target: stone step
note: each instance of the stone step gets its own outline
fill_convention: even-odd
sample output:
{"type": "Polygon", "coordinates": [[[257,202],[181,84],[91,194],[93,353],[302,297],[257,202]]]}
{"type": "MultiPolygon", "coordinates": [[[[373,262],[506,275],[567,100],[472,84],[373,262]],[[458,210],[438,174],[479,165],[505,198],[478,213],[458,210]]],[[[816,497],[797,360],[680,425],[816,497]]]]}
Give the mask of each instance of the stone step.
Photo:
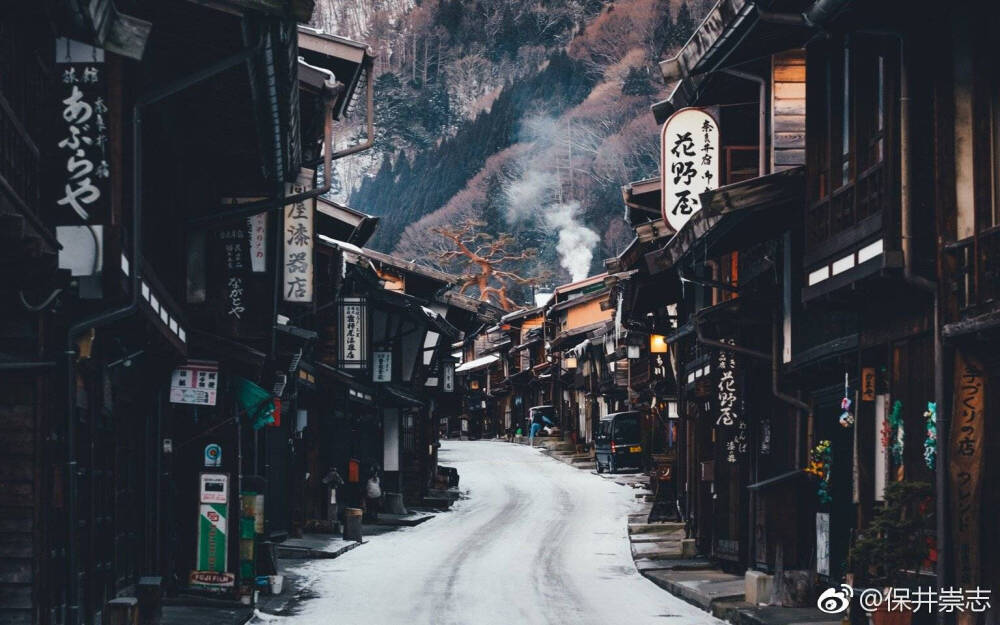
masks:
{"type": "Polygon", "coordinates": [[[664,546],[653,543],[641,543],[631,545],[633,559],[647,558],[648,559],[682,559],[682,553],[679,545],[664,546]]]}
{"type": "Polygon", "coordinates": [[[640,572],[658,570],[706,570],[711,568],[711,563],[707,560],[703,558],[636,558],[635,563],[636,567],[640,572]]]}
{"type": "Polygon", "coordinates": [[[680,541],[684,539],[685,537],[683,532],[666,534],[664,533],[640,534],[630,535],[629,539],[633,543],[653,543],[657,542],[666,543],[674,543],[680,546],[680,541]]]}
{"type": "Polygon", "coordinates": [[[636,523],[629,523],[628,528],[629,534],[665,533],[673,533],[679,531],[683,533],[686,524],[679,522],[667,522],[645,523],[638,522],[636,523]]]}

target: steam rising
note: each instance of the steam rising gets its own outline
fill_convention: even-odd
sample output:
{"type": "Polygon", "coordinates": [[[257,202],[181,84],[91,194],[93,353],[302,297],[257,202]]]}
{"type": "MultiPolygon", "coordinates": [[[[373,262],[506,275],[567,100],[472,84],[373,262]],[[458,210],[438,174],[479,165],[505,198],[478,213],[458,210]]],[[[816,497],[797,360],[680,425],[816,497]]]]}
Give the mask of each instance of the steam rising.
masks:
{"type": "Polygon", "coordinates": [[[574,201],[566,204],[558,204],[549,208],[545,214],[546,222],[552,227],[558,229],[558,237],[557,250],[560,256],[560,265],[570,273],[572,281],[576,282],[588,276],[593,257],[593,249],[600,239],[599,235],[578,221],[579,202],[574,201]]]}
{"type": "Polygon", "coordinates": [[[588,276],[593,258],[593,248],[600,240],[600,236],[580,220],[580,203],[576,201],[560,201],[558,179],[555,173],[545,170],[546,166],[551,166],[552,156],[560,147],[557,143],[561,138],[556,124],[551,118],[537,117],[526,122],[522,132],[522,140],[530,142],[534,145],[533,156],[518,163],[520,173],[507,183],[504,189],[507,201],[507,222],[513,223],[537,220],[559,235],[556,250],[560,258],[560,265],[569,272],[572,281],[582,280],[588,276]]]}

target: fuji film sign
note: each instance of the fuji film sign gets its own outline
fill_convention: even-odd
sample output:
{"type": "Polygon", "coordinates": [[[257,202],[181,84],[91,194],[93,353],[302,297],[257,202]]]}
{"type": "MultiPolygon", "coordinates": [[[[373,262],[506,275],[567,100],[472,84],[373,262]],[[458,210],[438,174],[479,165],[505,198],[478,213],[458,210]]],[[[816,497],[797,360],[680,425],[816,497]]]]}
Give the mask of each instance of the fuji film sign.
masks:
{"type": "Polygon", "coordinates": [[[700,194],[719,186],[720,169],[719,128],[715,118],[705,110],[697,108],[684,108],[674,113],[665,123],[661,132],[661,147],[662,217],[675,231],[679,231],[689,219],[701,209],[700,194]]]}

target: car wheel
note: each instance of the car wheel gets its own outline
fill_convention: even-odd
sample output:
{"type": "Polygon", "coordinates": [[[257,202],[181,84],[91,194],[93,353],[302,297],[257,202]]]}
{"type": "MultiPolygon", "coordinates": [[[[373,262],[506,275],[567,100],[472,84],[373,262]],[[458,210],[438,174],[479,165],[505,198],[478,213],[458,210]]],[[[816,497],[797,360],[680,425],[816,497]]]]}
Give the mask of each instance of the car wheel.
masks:
{"type": "Polygon", "coordinates": [[[598,461],[596,461],[596,470],[598,474],[604,473],[604,468],[602,464],[598,461]]]}

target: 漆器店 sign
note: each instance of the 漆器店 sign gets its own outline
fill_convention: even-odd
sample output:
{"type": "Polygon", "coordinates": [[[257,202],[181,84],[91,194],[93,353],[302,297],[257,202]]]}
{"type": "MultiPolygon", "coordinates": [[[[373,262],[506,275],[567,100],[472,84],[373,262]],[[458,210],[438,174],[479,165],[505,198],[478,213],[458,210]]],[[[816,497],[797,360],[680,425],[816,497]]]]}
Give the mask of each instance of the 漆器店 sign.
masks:
{"type": "Polygon", "coordinates": [[[57,72],[57,105],[56,149],[53,153],[56,160],[53,172],[58,176],[51,186],[55,190],[56,224],[105,223],[109,208],[110,146],[107,92],[103,50],[71,39],[61,38],[56,41],[55,59],[57,72]]]}
{"type": "Polygon", "coordinates": [[[392,360],[392,351],[373,351],[373,357],[372,370],[373,382],[391,382],[392,360]]]}
{"type": "Polygon", "coordinates": [[[174,403],[212,406],[216,405],[218,385],[218,363],[206,362],[189,362],[184,366],[174,370],[171,380],[170,402],[174,403]]]}
{"type": "Polygon", "coordinates": [[[662,217],[675,231],[679,231],[690,218],[701,209],[699,194],[719,186],[719,129],[714,117],[704,110],[696,108],[685,108],[674,113],[664,124],[661,134],[662,217]]]}
{"type": "MultiPolygon", "coordinates": [[[[284,228],[283,232],[284,248],[283,264],[284,268],[284,290],[283,297],[286,302],[308,303],[313,300],[313,247],[314,225],[314,199],[289,204],[284,210],[284,228]]],[[[288,185],[288,195],[303,193],[311,186],[312,171],[303,169],[296,183],[288,185]]]]}
{"type": "Polygon", "coordinates": [[[340,300],[339,331],[339,366],[346,369],[361,369],[366,367],[367,337],[367,312],[365,299],[358,297],[345,297],[340,300]]]}

